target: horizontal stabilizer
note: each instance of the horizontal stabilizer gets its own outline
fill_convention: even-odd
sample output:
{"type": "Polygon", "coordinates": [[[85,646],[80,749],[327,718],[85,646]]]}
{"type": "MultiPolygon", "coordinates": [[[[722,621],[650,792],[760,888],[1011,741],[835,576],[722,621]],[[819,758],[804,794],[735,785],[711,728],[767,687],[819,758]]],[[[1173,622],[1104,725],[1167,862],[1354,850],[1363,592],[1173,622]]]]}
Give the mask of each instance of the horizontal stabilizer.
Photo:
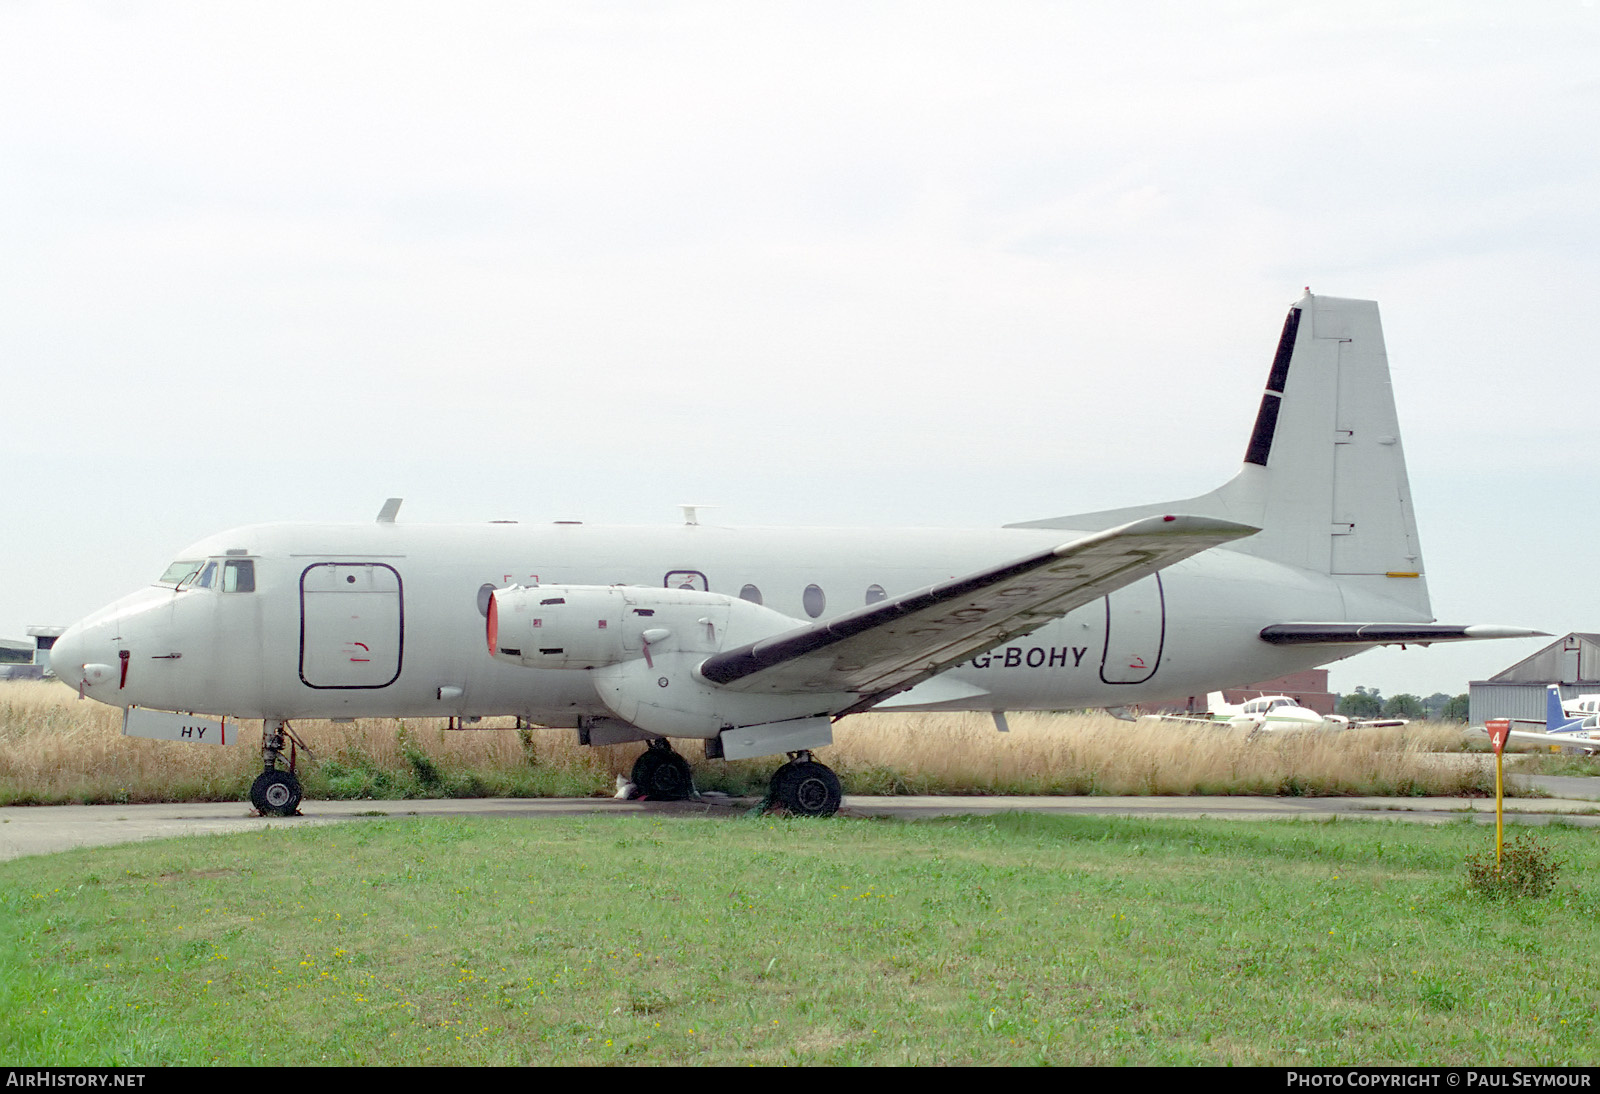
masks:
{"type": "Polygon", "coordinates": [[[1426,645],[1436,642],[1534,637],[1547,636],[1545,632],[1524,628],[1490,625],[1475,625],[1313,622],[1273,624],[1262,629],[1260,638],[1275,645],[1355,645],[1413,644],[1426,645]]]}
{"type": "Polygon", "coordinates": [[[711,683],[746,692],[855,692],[865,697],[853,709],[863,709],[967,659],[1042,626],[1072,610],[1208,548],[1253,534],[1253,527],[1212,518],[1168,515],[1146,518],[1052,548],[711,656],[699,666],[699,675],[711,683]]]}

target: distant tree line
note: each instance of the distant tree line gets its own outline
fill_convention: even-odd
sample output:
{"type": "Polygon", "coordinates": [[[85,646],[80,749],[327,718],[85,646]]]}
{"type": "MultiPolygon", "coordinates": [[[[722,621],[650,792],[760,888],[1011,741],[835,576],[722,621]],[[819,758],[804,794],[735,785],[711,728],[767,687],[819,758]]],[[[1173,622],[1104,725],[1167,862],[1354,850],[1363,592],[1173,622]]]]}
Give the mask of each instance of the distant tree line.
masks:
{"type": "Polygon", "coordinates": [[[1467,723],[1469,695],[1450,696],[1441,692],[1423,698],[1405,692],[1385,699],[1379,689],[1358,686],[1354,692],[1340,696],[1336,709],[1339,714],[1355,719],[1387,717],[1434,720],[1467,723]]]}

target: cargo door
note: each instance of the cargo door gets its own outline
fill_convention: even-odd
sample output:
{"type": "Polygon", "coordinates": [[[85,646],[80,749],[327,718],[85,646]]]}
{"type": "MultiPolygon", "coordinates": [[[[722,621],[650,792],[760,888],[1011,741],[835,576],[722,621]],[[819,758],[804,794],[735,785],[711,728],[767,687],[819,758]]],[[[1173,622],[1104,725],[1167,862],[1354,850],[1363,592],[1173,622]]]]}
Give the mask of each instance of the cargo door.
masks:
{"type": "Polygon", "coordinates": [[[300,678],[309,687],[323,689],[376,689],[391,685],[400,675],[403,651],[403,588],[399,573],[391,566],[382,563],[332,562],[309,565],[302,573],[300,583],[301,617],[300,678]]]}

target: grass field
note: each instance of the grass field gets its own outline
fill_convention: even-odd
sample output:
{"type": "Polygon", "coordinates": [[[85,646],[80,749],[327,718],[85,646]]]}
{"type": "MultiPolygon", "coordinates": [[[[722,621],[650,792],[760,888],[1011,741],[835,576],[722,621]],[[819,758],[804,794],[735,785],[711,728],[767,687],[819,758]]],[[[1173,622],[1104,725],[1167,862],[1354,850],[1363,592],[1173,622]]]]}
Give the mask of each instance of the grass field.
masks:
{"type": "Polygon", "coordinates": [[[1464,858],[1491,846],[1492,833],[1470,825],[1231,823],[1008,815],[933,822],[659,818],[378,820],[320,829],[184,839],[24,859],[0,865],[0,1057],[12,1065],[357,1064],[1593,1064],[1600,1053],[1600,976],[1593,958],[1600,939],[1600,854],[1589,831],[1556,827],[1543,833],[1567,865],[1553,896],[1521,904],[1487,902],[1465,890],[1464,858]]]}
{"type": "MultiPolygon", "coordinates": [[[[1121,722],[1101,713],[1011,715],[1012,732],[1000,735],[982,714],[865,714],[838,723],[835,744],[818,755],[841,774],[847,793],[1064,794],[1241,794],[1439,796],[1487,793],[1493,786],[1479,771],[1438,762],[1433,753],[1461,746],[1460,726],[1419,725],[1396,729],[1247,735],[1215,728],[1121,722]]],[[[403,722],[364,718],[352,724],[297,722],[295,732],[314,754],[300,769],[309,799],[508,796],[582,796],[612,793],[616,774],[628,772],[642,745],[582,749],[571,730],[446,732],[438,719],[403,722]]],[[[120,734],[120,710],[76,698],[58,683],[0,684],[0,805],[242,799],[260,765],[253,724],[240,726],[244,743],[223,748],[126,738],[120,734]]],[[[737,794],[762,793],[778,758],[734,763],[703,760],[693,742],[686,745],[698,787],[737,794]]]]}

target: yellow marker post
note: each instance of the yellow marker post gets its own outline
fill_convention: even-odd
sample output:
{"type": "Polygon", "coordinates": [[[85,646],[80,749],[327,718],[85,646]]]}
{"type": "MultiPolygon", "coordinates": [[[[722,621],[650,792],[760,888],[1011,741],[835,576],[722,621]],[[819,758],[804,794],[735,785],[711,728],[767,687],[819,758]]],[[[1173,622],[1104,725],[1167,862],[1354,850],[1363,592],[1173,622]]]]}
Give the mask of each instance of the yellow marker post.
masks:
{"type": "Polygon", "coordinates": [[[1496,758],[1496,854],[1497,872],[1501,861],[1503,844],[1503,790],[1502,763],[1503,749],[1508,740],[1510,728],[1510,719],[1490,719],[1485,723],[1496,758]]]}

